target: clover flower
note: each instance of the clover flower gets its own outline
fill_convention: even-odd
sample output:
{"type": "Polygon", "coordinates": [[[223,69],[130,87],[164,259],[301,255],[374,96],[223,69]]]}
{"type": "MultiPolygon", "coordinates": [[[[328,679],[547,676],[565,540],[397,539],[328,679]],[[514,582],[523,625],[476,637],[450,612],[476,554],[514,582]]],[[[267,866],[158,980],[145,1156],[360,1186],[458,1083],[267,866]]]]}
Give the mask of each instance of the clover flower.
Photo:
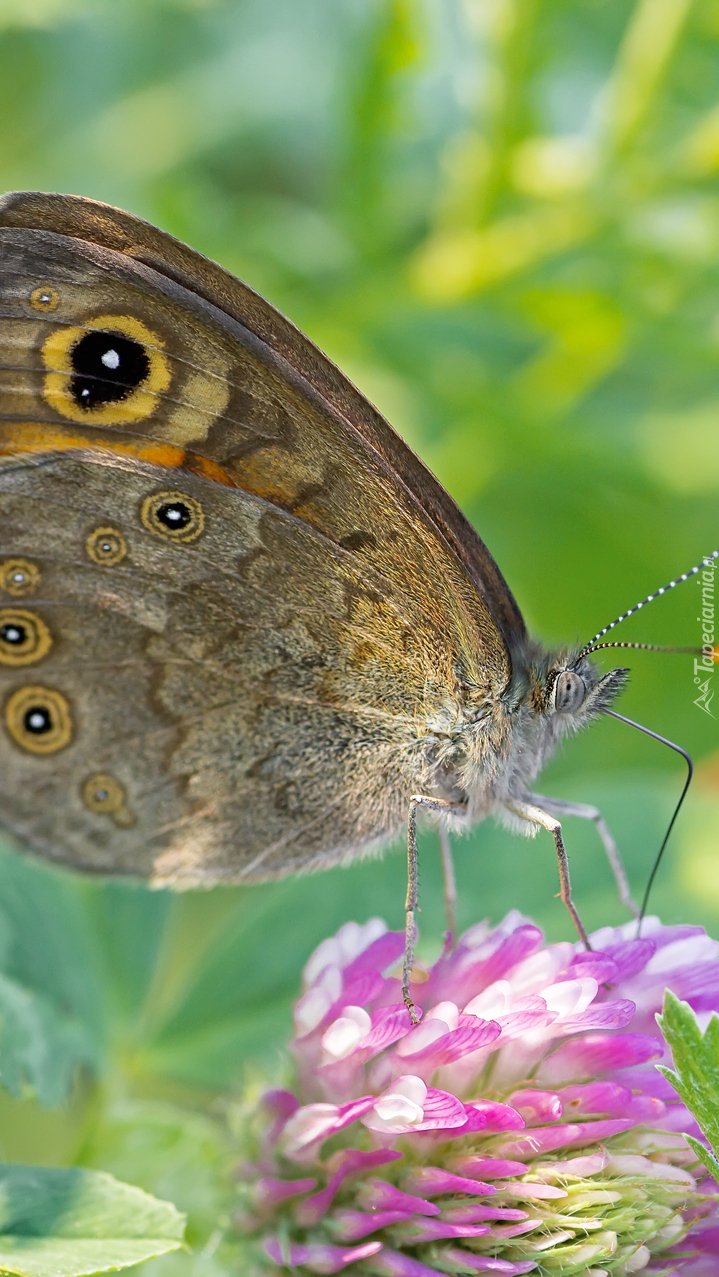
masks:
{"type": "Polygon", "coordinates": [[[544,946],[540,929],[513,911],[498,927],[473,926],[429,968],[415,968],[411,994],[423,1018],[412,1026],[396,971],[405,939],[375,918],[362,927],[350,922],[315,951],[304,970],[304,992],[295,1007],[297,1087],[265,1093],[255,1120],[255,1157],[242,1168],[244,1206],[237,1227],[258,1238],[267,1271],[290,1268],[301,1274],[334,1274],[346,1269],[360,1277],[426,1277],[481,1274],[663,1274],[700,1277],[719,1274],[719,1218],[715,1185],[683,1138],[686,1132],[702,1138],[694,1119],[653,1065],[671,1060],[655,1021],[666,987],[690,1003],[704,1023],[719,1006],[719,945],[696,926],[666,927],[648,918],[637,940],[635,923],[594,933],[591,952],[567,942],[544,946]]]}

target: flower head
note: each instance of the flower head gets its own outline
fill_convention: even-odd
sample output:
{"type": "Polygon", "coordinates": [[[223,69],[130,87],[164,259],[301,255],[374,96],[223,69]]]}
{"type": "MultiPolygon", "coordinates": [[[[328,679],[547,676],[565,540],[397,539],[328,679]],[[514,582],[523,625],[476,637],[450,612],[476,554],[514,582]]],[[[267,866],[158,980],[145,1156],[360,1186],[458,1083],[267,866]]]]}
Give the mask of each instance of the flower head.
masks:
{"type": "Polygon", "coordinates": [[[513,912],[497,928],[475,925],[429,969],[417,971],[411,994],[423,1017],[412,1025],[395,971],[405,940],[376,919],[361,927],[350,922],[315,951],[305,968],[303,993],[295,1008],[297,1090],[266,1092],[256,1158],[245,1167],[243,1230],[257,1233],[267,1265],[329,1275],[350,1267],[357,1277],[433,1277],[437,1274],[627,1274],[637,1272],[703,1277],[719,1272],[719,1219],[714,1185],[684,1139],[684,1132],[702,1137],[694,1119],[653,1065],[671,1061],[655,1021],[666,986],[691,1004],[702,1021],[719,1008],[719,945],[697,927],[663,927],[656,918],[644,921],[642,939],[634,938],[634,925],[595,933],[590,953],[570,942],[545,946],[537,926],[513,912]]]}

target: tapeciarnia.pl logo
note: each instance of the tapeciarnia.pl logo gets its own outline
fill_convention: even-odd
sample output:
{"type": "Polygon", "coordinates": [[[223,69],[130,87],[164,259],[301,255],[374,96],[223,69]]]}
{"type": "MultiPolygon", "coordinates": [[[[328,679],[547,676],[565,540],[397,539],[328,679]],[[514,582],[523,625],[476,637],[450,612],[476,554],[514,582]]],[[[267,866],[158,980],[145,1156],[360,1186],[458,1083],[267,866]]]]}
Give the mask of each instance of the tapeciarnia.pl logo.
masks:
{"type": "Polygon", "coordinates": [[[699,694],[693,702],[697,707],[711,716],[715,717],[710,708],[714,693],[711,683],[715,668],[714,586],[715,560],[706,558],[702,572],[696,577],[702,594],[701,615],[696,618],[702,625],[702,636],[701,643],[702,657],[694,659],[694,683],[698,688],[699,694]]]}

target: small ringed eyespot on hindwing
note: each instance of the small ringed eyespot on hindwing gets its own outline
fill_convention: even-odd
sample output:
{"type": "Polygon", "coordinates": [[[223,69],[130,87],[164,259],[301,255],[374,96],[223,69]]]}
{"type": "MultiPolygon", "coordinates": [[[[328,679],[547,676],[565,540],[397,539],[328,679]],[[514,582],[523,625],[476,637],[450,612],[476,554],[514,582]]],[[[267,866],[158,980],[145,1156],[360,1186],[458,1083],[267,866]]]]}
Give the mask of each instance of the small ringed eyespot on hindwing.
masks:
{"type": "Polygon", "coordinates": [[[114,566],[120,563],[127,555],[127,547],[123,536],[117,529],[110,527],[99,527],[89,534],[85,543],[86,554],[95,563],[106,566],[114,566]]]}
{"type": "Polygon", "coordinates": [[[164,491],[145,497],[141,507],[141,519],[144,526],[157,535],[177,542],[186,543],[194,540],[204,531],[204,513],[198,500],[182,492],[176,491],[164,491]]]}
{"type": "Polygon", "coordinates": [[[22,666],[35,663],[44,657],[51,648],[53,640],[50,630],[42,618],[35,613],[18,608],[0,608],[0,664],[11,666],[22,666]]]}
{"type": "Polygon", "coordinates": [[[0,562],[0,588],[14,597],[23,597],[32,593],[40,582],[40,571],[34,563],[24,558],[11,558],[0,562]]]}
{"type": "Polygon", "coordinates": [[[41,286],[36,288],[31,292],[29,300],[33,308],[42,312],[47,312],[55,310],[60,302],[60,295],[54,288],[47,286],[41,286]]]}
{"type": "Polygon", "coordinates": [[[104,314],[91,317],[81,326],[58,327],[45,340],[41,353],[46,372],[43,391],[45,399],[59,414],[72,420],[97,425],[120,425],[138,422],[150,416],[158,406],[158,399],[167,389],[172,377],[162,338],[133,316],[104,314]]]}
{"type": "Polygon", "coordinates": [[[73,729],[72,717],[69,704],[64,695],[57,690],[39,685],[20,687],[7,698],[4,714],[5,725],[14,742],[28,752],[41,755],[54,754],[69,744],[72,739],[73,729]]]}
{"type": "Polygon", "coordinates": [[[88,777],[81,786],[81,797],[85,806],[94,813],[110,817],[119,828],[131,828],[136,822],[135,814],[126,806],[126,791],[124,786],[109,773],[95,773],[88,777]]]}

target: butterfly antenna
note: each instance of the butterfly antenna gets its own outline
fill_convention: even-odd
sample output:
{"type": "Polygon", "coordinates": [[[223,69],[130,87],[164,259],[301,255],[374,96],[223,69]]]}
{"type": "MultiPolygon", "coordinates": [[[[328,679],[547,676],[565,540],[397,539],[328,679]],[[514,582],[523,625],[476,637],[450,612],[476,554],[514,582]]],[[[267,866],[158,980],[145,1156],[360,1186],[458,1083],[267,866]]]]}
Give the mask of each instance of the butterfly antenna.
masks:
{"type": "Polygon", "coordinates": [[[719,557],[719,548],[703,559],[700,563],[654,592],[614,620],[598,632],[585,646],[579,654],[579,659],[601,648],[613,647],[634,648],[667,652],[682,652],[688,654],[695,654],[696,648],[659,647],[648,644],[615,642],[605,643],[599,642],[603,637],[619,624],[654,600],[701,571],[719,557]]]}
{"type": "Polygon", "coordinates": [[[605,710],[607,714],[633,727],[670,748],[682,756],[687,764],[688,774],[678,801],[676,805],[651,871],[643,897],[637,924],[637,938],[639,938],[642,922],[645,916],[651,891],[670,836],[692,780],[694,770],[692,758],[682,747],[674,743],[648,728],[612,710],[605,710]]]}

